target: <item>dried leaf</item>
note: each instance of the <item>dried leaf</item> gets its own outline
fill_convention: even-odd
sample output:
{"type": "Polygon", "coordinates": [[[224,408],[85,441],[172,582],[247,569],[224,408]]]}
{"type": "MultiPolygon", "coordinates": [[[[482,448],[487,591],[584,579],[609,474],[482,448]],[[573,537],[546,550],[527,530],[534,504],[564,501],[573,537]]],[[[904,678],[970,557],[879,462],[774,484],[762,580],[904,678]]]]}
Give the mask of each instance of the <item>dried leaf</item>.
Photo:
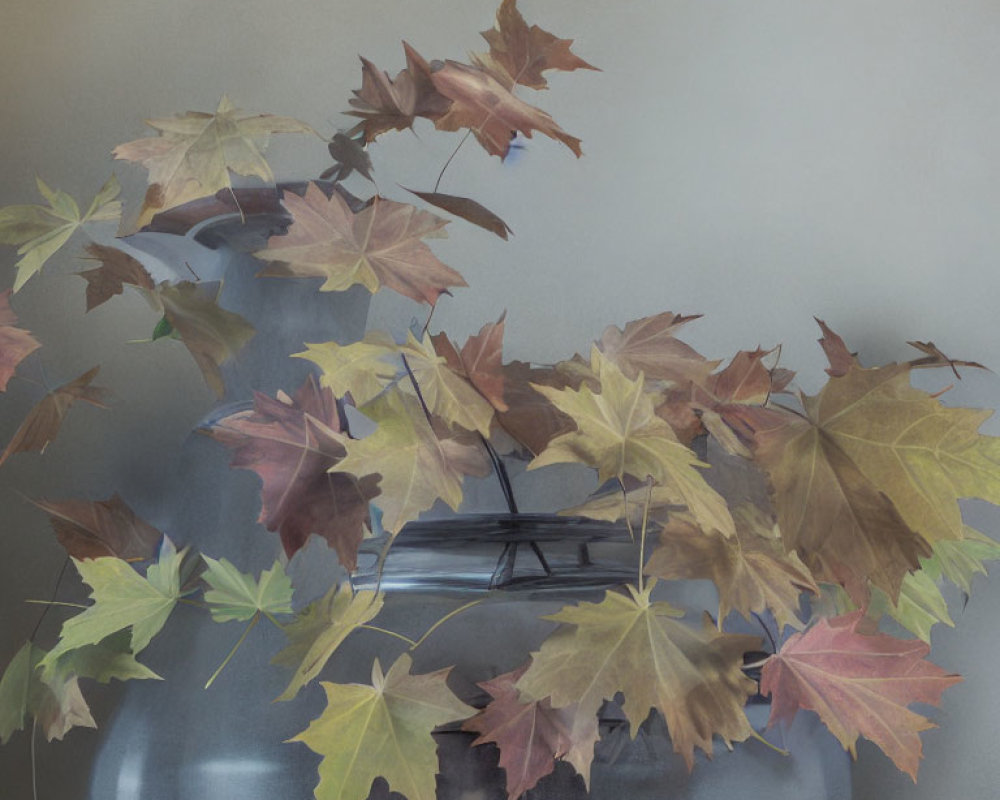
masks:
{"type": "Polygon", "coordinates": [[[841,337],[829,328],[823,320],[815,318],[823,333],[822,338],[818,340],[831,365],[826,371],[831,377],[838,377],[847,373],[851,367],[859,365],[855,353],[851,353],[841,337]]]}
{"type": "Polygon", "coordinates": [[[137,516],[117,493],[107,500],[101,501],[69,500],[59,501],[36,500],[32,502],[50,516],[50,522],[60,543],[73,558],[80,560],[107,557],[113,557],[128,561],[145,561],[154,557],[162,536],[161,532],[137,516]]]}
{"type": "Polygon", "coordinates": [[[0,391],[5,391],[9,380],[13,376],[18,365],[30,354],[42,345],[26,330],[16,327],[17,317],[10,305],[11,288],[0,292],[0,391]]]}
{"type": "Polygon", "coordinates": [[[370,181],[374,181],[371,174],[373,168],[370,158],[362,143],[341,132],[337,132],[328,145],[328,150],[335,163],[333,167],[327,169],[320,177],[325,180],[329,179],[337,182],[346,180],[355,171],[370,181]]]}
{"type": "Polygon", "coordinates": [[[497,215],[476,201],[464,197],[435,192],[422,192],[411,189],[405,189],[426,202],[489,231],[506,240],[512,231],[506,223],[497,215]]]}
{"type": "Polygon", "coordinates": [[[303,198],[291,192],[283,193],[283,202],[293,219],[286,235],[270,237],[267,248],[253,254],[271,263],[258,275],[274,277],[321,277],[326,279],[320,288],[324,291],[342,291],[358,283],[374,293],[383,285],[419,302],[436,303],[438,297],[450,287],[467,285],[461,276],[438,260],[422,239],[442,235],[447,221],[413,206],[377,197],[356,215],[336,191],[328,198],[315,184],[310,183],[303,198]]]}
{"type": "Polygon", "coordinates": [[[89,385],[99,371],[99,366],[95,366],[77,378],[51,391],[34,406],[0,455],[0,466],[12,455],[19,452],[34,451],[43,452],[49,443],[57,436],[66,415],[73,404],[78,400],[87,402],[100,408],[106,408],[105,401],[107,390],[89,385]]]}
{"type": "Polygon", "coordinates": [[[503,401],[508,410],[497,414],[497,420],[502,428],[532,455],[536,456],[545,450],[549,442],[560,435],[574,431],[575,425],[571,418],[560,410],[542,394],[531,387],[538,385],[544,385],[556,389],[563,389],[569,385],[567,379],[553,368],[535,368],[524,362],[515,361],[502,366],[504,386],[503,401]]]}
{"type": "Polygon", "coordinates": [[[213,195],[221,189],[232,189],[230,171],[242,175],[258,177],[271,184],[275,178],[262,154],[272,133],[315,133],[309,125],[295,119],[267,114],[251,116],[241,115],[228,98],[223,95],[215,114],[191,111],[173,117],[149,119],[145,123],[159,132],[158,136],[139,139],[117,146],[113,152],[115,158],[140,163],[149,171],[149,187],[135,227],[140,228],[149,223],[156,213],[196,199],[213,195]]]}
{"type": "Polygon", "coordinates": [[[703,383],[718,363],[708,361],[685,343],[675,338],[675,333],[688,322],[699,319],[700,315],[683,316],[667,312],[635,320],[626,324],[624,331],[612,325],[606,328],[598,345],[606,358],[617,366],[626,377],[633,380],[642,372],[648,380],[663,380],[683,385],[692,381],[703,383]]]}
{"type": "Polygon", "coordinates": [[[961,366],[980,369],[987,369],[983,365],[977,362],[958,360],[952,359],[947,356],[932,342],[909,341],[908,344],[926,354],[925,357],[912,360],[908,364],[914,368],[920,368],[948,366],[958,380],[961,376],[956,367],[961,366]]]}
{"type": "Polygon", "coordinates": [[[472,384],[490,403],[497,411],[504,412],[510,410],[504,399],[505,380],[502,359],[502,346],[504,331],[505,311],[496,323],[490,323],[482,327],[479,333],[468,338],[460,353],[443,332],[432,337],[434,348],[438,355],[444,358],[449,367],[469,380],[472,384]]]}
{"type": "Polygon", "coordinates": [[[102,262],[100,267],[76,273],[87,281],[86,299],[87,311],[94,309],[115,295],[122,293],[125,284],[133,285],[147,290],[153,290],[155,286],[153,279],[143,265],[139,261],[118,248],[91,243],[85,248],[89,258],[102,262]]]}
{"type": "Polygon", "coordinates": [[[915,781],[922,752],[919,732],[935,726],[928,719],[907,709],[912,702],[938,705],[944,689],[962,680],[960,676],[948,673],[925,659],[930,647],[920,641],[898,639],[885,634],[863,635],[857,631],[864,614],[860,611],[830,620],[823,619],[805,633],[792,635],[777,654],[764,664],[761,680],[761,694],[773,696],[769,725],[779,722],[790,722],[799,708],[815,711],[842,745],[855,757],[857,736],[864,736],[878,745],[895,764],[915,781]]]}

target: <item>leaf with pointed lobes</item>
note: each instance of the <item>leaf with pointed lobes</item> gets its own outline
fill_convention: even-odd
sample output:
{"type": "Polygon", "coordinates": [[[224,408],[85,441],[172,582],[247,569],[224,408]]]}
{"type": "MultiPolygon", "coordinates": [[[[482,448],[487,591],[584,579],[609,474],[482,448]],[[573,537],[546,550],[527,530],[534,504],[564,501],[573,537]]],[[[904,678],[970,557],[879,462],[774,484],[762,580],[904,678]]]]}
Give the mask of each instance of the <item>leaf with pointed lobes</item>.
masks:
{"type": "Polygon", "coordinates": [[[926,354],[924,357],[910,361],[909,365],[915,368],[938,367],[946,366],[950,368],[957,379],[962,379],[956,368],[959,366],[981,369],[987,369],[984,365],[977,362],[952,359],[941,352],[939,348],[932,342],[910,341],[906,343],[926,354]]]}
{"type": "Polygon", "coordinates": [[[476,335],[469,337],[460,353],[444,332],[431,337],[435,351],[439,356],[443,358],[451,369],[468,379],[479,392],[497,411],[504,412],[510,410],[504,399],[505,380],[502,359],[502,346],[506,311],[503,312],[497,322],[484,325],[476,335]]]}
{"type": "Polygon", "coordinates": [[[292,356],[313,361],[321,370],[320,383],[339,397],[350,396],[357,406],[364,406],[390,385],[398,380],[404,370],[399,354],[399,349],[392,337],[382,331],[375,330],[367,332],[362,341],[342,345],[334,341],[322,343],[306,344],[307,350],[292,356]]]}
{"type": "Polygon", "coordinates": [[[505,158],[508,152],[513,133],[520,132],[530,139],[535,130],[563,143],[579,158],[582,154],[579,139],[566,133],[547,113],[522,101],[490,73],[480,68],[448,60],[443,68],[430,74],[436,90],[451,100],[452,104],[447,113],[435,120],[435,125],[439,130],[455,131],[461,128],[468,128],[488,153],[505,158]]]}
{"type": "Polygon", "coordinates": [[[337,132],[328,144],[329,153],[336,163],[322,173],[320,178],[324,180],[331,179],[336,182],[344,181],[355,171],[370,181],[374,182],[371,173],[373,168],[371,160],[362,143],[347,135],[342,132],[337,132]]]}
{"type": "Polygon", "coordinates": [[[585,385],[578,390],[568,389],[558,390],[538,385],[532,386],[575,422],[578,430],[553,438],[543,452],[527,466],[531,469],[560,462],[579,463],[596,468],[601,482],[614,478],[622,481],[627,474],[641,481],[651,476],[655,482],[675,489],[700,525],[707,530],[717,530],[727,536],[735,534],[734,524],[725,500],[707,484],[697,467],[706,467],[689,448],[678,442],[670,426],[655,414],[652,396],[646,393],[642,374],[635,380],[631,380],[595,346],[591,352],[591,368],[601,384],[598,393],[585,385]]]}
{"type": "Polygon", "coordinates": [[[437,745],[431,734],[441,724],[470,717],[477,710],[460,701],[446,685],[449,668],[425,674],[411,675],[412,657],[404,653],[393,664],[385,675],[377,658],[373,663],[371,685],[323,683],[327,702],[323,713],[291,741],[301,741],[322,757],[319,769],[319,783],[315,790],[316,800],[342,800],[367,797],[374,779],[384,777],[392,791],[401,793],[409,800],[436,800],[437,745]]]}
{"type": "MultiPolygon", "coordinates": [[[[595,494],[583,503],[558,511],[561,516],[582,516],[600,521],[615,522],[626,519],[626,515],[633,526],[641,526],[644,514],[652,522],[664,524],[670,514],[683,511],[686,507],[676,490],[662,485],[649,486],[641,483],[637,488],[628,488],[624,495],[620,488],[595,494]],[[647,500],[649,504],[648,515],[646,511],[647,500]]],[[[627,481],[626,487],[633,481],[627,481]]]]}
{"type": "Polygon", "coordinates": [[[41,499],[32,502],[49,516],[51,524],[60,543],[70,556],[78,560],[111,557],[133,562],[151,560],[154,556],[162,537],[161,532],[140,518],[116,493],[107,500],[99,501],[74,500],[52,501],[41,499]]]}
{"type": "Polygon", "coordinates": [[[217,560],[201,555],[207,567],[202,577],[210,587],[204,594],[204,601],[208,606],[213,620],[217,622],[237,621],[249,621],[259,613],[274,614],[292,614],[292,584],[280,562],[276,561],[270,569],[262,571],[259,579],[255,580],[252,575],[240,572],[228,559],[217,560]]]}
{"type": "Polygon", "coordinates": [[[260,520],[268,529],[279,533],[286,554],[290,557],[305,545],[311,534],[321,535],[336,552],[341,563],[349,571],[356,569],[358,548],[370,523],[369,502],[378,492],[375,477],[358,478],[341,471],[333,471],[346,453],[336,402],[332,392],[318,386],[314,377],[309,376],[292,399],[281,391],[275,399],[255,392],[253,410],[227,416],[213,426],[207,433],[234,451],[231,467],[254,470],[262,480],[260,520]]]}
{"type": "Polygon", "coordinates": [[[329,198],[313,183],[309,183],[303,197],[287,191],[283,195],[283,203],[293,218],[287,234],[270,237],[267,248],[253,253],[257,258],[270,262],[258,275],[270,277],[325,277],[321,291],[342,291],[359,283],[373,293],[384,286],[416,301],[434,305],[440,295],[450,287],[467,285],[461,275],[439,261],[422,239],[429,237],[443,237],[446,220],[410,205],[376,197],[356,214],[336,191],[329,198]]]}
{"type": "Polygon", "coordinates": [[[452,102],[437,91],[431,79],[431,66],[404,40],[403,45],[406,56],[407,67],[398,73],[394,80],[362,56],[362,88],[353,92],[355,96],[349,100],[352,110],[345,113],[363,120],[347,132],[348,137],[363,132],[364,142],[371,142],[384,131],[411,129],[417,116],[434,120],[445,114],[452,102]]]}
{"type": "Polygon", "coordinates": [[[824,335],[818,340],[831,366],[825,370],[832,377],[838,377],[847,373],[852,366],[859,366],[856,354],[849,351],[843,339],[828,327],[824,321],[818,318],[814,318],[824,335]]]}
{"type": "Polygon", "coordinates": [[[220,370],[221,365],[235,356],[255,334],[253,326],[240,315],[222,308],[217,301],[222,288],[220,282],[198,282],[183,281],[175,284],[163,282],[156,288],[154,296],[163,308],[164,318],[190,353],[208,385],[218,397],[223,397],[225,389],[220,370]]]}
{"type": "Polygon", "coordinates": [[[467,474],[482,477],[489,473],[489,466],[481,446],[468,434],[437,433],[426,417],[418,399],[393,387],[367,405],[364,413],[378,425],[376,431],[363,439],[346,441],[347,456],[334,469],[361,477],[378,475],[381,492],[373,501],[383,512],[382,526],[391,534],[396,535],[405,523],[416,518],[440,499],[457,511],[462,499],[462,481],[467,474]]]}
{"type": "Polygon", "coordinates": [[[649,381],[669,381],[676,385],[686,385],[693,381],[700,384],[707,380],[709,375],[719,362],[708,361],[688,345],[675,337],[675,333],[688,322],[699,319],[701,315],[681,316],[670,311],[628,322],[623,330],[609,325],[603,333],[598,345],[606,358],[617,366],[626,377],[633,380],[642,372],[649,381]]]}
{"type": "Polygon", "coordinates": [[[934,543],[934,557],[922,563],[924,568],[936,579],[943,576],[952,582],[968,595],[971,591],[973,577],[977,574],[988,574],[983,562],[987,560],[1000,560],[1000,545],[995,540],[968,526],[964,526],[962,540],[944,540],[934,543]]]}
{"type": "Polygon", "coordinates": [[[954,623],[950,616],[946,602],[933,575],[934,567],[926,568],[927,563],[933,564],[933,555],[931,559],[921,559],[925,568],[906,574],[901,587],[898,599],[894,604],[880,589],[873,589],[871,602],[866,610],[868,616],[877,620],[882,614],[887,613],[903,627],[929,645],[932,627],[939,622],[954,628],[954,623]]]}
{"type": "Polygon", "coordinates": [[[742,673],[743,654],[760,647],[759,637],[720,633],[707,621],[701,632],[677,620],[684,613],[666,603],[650,601],[654,579],[642,593],[627,585],[628,595],[608,592],[600,603],[581,602],[544,618],[563,623],[532,656],[532,664],[516,685],[525,700],[549,698],[554,709],[576,704],[580,715],[596,715],[602,703],[621,691],[625,697],[624,709],[633,739],[652,709],[658,710],[666,720],[674,750],[682,756],[689,769],[693,768],[695,746],[712,756],[714,735],[719,735],[728,746],[753,734],[744,711],[745,701],[756,692],[756,683],[742,673]]]}
{"type": "Polygon", "coordinates": [[[799,630],[804,626],[798,615],[802,591],[818,595],[820,590],[808,569],[794,552],[786,553],[772,518],[755,506],[744,504],[732,510],[736,526],[736,536],[727,539],[714,532],[705,532],[681,515],[676,515],[661,531],[659,545],[653,552],[645,568],[645,574],[669,580],[709,579],[716,585],[719,595],[718,624],[734,609],[749,620],[753,613],[772,611],[781,631],[788,625],[799,630]]]}
{"type": "Polygon", "coordinates": [[[863,736],[876,744],[904,772],[915,781],[922,752],[919,732],[935,726],[926,718],[906,708],[912,703],[939,705],[943,690],[963,679],[925,660],[930,646],[920,641],[898,639],[885,634],[864,635],[857,630],[864,613],[859,611],[832,619],[823,619],[804,633],[793,634],[776,654],[764,664],[761,679],[761,694],[773,696],[769,726],[779,722],[790,722],[799,708],[815,711],[845,749],[855,756],[857,737],[863,736]]]}
{"type": "Polygon", "coordinates": [[[18,246],[18,254],[22,258],[16,263],[17,274],[13,288],[15,293],[33,276],[40,271],[46,262],[67,243],[76,231],[89,222],[118,221],[121,211],[121,203],[116,199],[121,187],[113,174],[97,193],[86,212],[82,216],[75,200],[63,191],[50,189],[41,179],[36,179],[38,190],[50,205],[19,205],[0,208],[0,243],[18,246]]]}
{"type": "Polygon", "coordinates": [[[18,365],[29,355],[42,345],[26,330],[16,327],[17,317],[10,305],[11,288],[0,292],[0,391],[5,391],[9,380],[12,378],[18,365]]]}
{"type": "Polygon", "coordinates": [[[572,763],[580,775],[589,777],[595,742],[599,735],[597,715],[581,715],[573,705],[554,709],[548,699],[523,701],[515,685],[527,668],[528,664],[478,685],[492,697],[488,705],[474,717],[463,722],[463,730],[480,734],[473,746],[493,742],[498,746],[500,753],[499,766],[505,770],[508,800],[516,800],[554,770],[556,759],[564,759],[572,763]]]}
{"type": "Polygon", "coordinates": [[[558,409],[544,395],[532,388],[536,385],[544,385],[558,390],[572,385],[572,381],[552,367],[533,367],[528,362],[514,361],[502,366],[503,382],[503,401],[507,411],[498,411],[496,419],[502,429],[520,446],[517,450],[519,455],[527,453],[529,457],[539,455],[555,437],[573,431],[575,426],[571,418],[558,409]]]}
{"type": "Polygon", "coordinates": [[[495,234],[506,241],[512,232],[508,225],[497,215],[479,203],[466,197],[457,196],[436,192],[422,192],[402,187],[426,202],[495,234]]]}
{"type": "Polygon", "coordinates": [[[569,50],[574,40],[558,38],[534,24],[529,28],[516,6],[516,0],[504,0],[497,12],[495,28],[480,33],[490,46],[490,59],[503,68],[511,83],[516,83],[535,89],[547,88],[548,84],[542,73],[548,70],[572,71],[578,69],[598,70],[569,50]]]}
{"type": "Polygon", "coordinates": [[[75,379],[51,391],[33,407],[0,455],[0,466],[14,453],[33,451],[43,452],[47,446],[57,435],[69,410],[76,401],[84,401],[100,408],[106,408],[107,390],[89,385],[99,372],[99,366],[95,366],[75,379]]]}
{"type": "Polygon", "coordinates": [[[383,606],[384,594],[363,590],[353,594],[348,586],[334,585],[327,593],[300,612],[294,621],[285,626],[284,631],[290,641],[271,662],[292,668],[294,672],[289,684],[277,700],[282,701],[293,699],[302,687],[318,676],[334,653],[350,634],[376,617],[383,606]]]}
{"type": "Polygon", "coordinates": [[[152,291],[155,287],[154,281],[146,269],[139,261],[118,248],[91,243],[85,247],[89,259],[100,261],[102,266],[76,273],[87,281],[86,298],[86,308],[88,312],[101,305],[115,295],[122,294],[126,284],[152,291]]]}
{"type": "Polygon", "coordinates": [[[316,133],[308,124],[295,119],[267,114],[243,115],[224,94],[214,114],[191,111],[171,117],[147,119],[145,123],[159,134],[118,145],[113,152],[115,158],[138,163],[147,168],[149,187],[135,225],[137,229],[147,225],[157,213],[199,198],[211,196],[221,189],[232,189],[230,172],[259,178],[268,183],[274,183],[274,176],[262,153],[266,148],[270,135],[276,133],[316,133]]]}

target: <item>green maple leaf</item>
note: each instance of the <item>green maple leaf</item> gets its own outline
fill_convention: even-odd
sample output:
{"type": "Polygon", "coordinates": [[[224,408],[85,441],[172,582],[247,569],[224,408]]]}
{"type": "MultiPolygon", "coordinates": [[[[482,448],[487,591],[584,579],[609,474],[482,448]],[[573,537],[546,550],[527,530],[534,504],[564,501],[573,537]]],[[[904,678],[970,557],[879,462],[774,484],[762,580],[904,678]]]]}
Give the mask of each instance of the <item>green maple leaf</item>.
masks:
{"type": "Polygon", "coordinates": [[[324,596],[304,609],[295,621],[285,626],[284,630],[289,639],[289,644],[274,657],[273,662],[294,668],[294,674],[288,686],[277,700],[289,700],[295,697],[302,686],[315,678],[321,671],[329,659],[350,633],[374,618],[382,608],[385,595],[367,591],[360,591],[353,595],[348,589],[335,585],[324,596]]]}
{"type": "Polygon", "coordinates": [[[99,191],[85,213],[81,215],[79,207],[73,198],[64,192],[50,189],[41,179],[37,179],[38,190],[48,203],[48,207],[37,205],[18,205],[0,208],[0,243],[18,246],[18,253],[21,257],[16,265],[17,273],[13,289],[16,293],[32,276],[39,272],[48,259],[67,243],[77,229],[89,222],[119,220],[122,204],[115,199],[120,191],[120,185],[113,175],[99,191]]]}
{"type": "Polygon", "coordinates": [[[131,651],[138,654],[162,628],[180,596],[180,569],[185,551],[177,551],[166,538],[157,564],[150,565],[144,578],[125,560],[109,557],[83,561],[72,559],[82,579],[91,587],[94,604],[63,623],[59,641],[40,663],[46,676],[53,674],[61,657],[74,649],[96,644],[111,634],[131,627],[131,651]]]}
{"type": "Polygon", "coordinates": [[[211,588],[203,594],[214,622],[223,622],[235,620],[248,621],[259,613],[272,614],[292,614],[292,585],[281,564],[276,561],[272,568],[261,573],[259,580],[255,581],[252,576],[241,572],[226,559],[215,560],[205,555],[201,556],[208,567],[203,576],[211,588]]]}
{"type": "Polygon", "coordinates": [[[967,594],[971,591],[972,578],[977,574],[987,574],[983,561],[1000,559],[1000,544],[967,525],[963,527],[963,538],[955,540],[943,540],[933,543],[933,558],[922,561],[922,567],[936,577],[943,576],[959,587],[967,594]]]}
{"type": "Polygon", "coordinates": [[[897,602],[893,603],[882,590],[874,587],[872,601],[868,609],[868,615],[877,616],[883,609],[902,626],[930,645],[931,628],[940,621],[954,628],[954,623],[949,614],[947,604],[934,578],[926,571],[922,569],[906,575],[901,585],[897,602]]]}
{"type": "Polygon", "coordinates": [[[392,791],[402,793],[409,800],[434,800],[436,796],[437,745],[430,733],[441,724],[470,717],[477,711],[459,700],[446,685],[449,668],[422,675],[410,675],[411,657],[403,653],[384,676],[377,658],[372,668],[372,685],[322,683],[328,699],[325,711],[292,740],[301,741],[323,757],[319,769],[320,781],[315,791],[316,800],[363,800],[368,796],[373,780],[380,776],[386,779],[392,791]]]}

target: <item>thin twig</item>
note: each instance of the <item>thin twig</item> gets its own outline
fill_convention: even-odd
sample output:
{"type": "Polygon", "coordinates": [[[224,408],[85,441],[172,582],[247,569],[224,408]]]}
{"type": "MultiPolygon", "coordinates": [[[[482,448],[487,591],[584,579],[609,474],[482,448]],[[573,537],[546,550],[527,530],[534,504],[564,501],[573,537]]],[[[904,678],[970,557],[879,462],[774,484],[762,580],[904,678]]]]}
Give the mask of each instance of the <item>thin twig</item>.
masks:
{"type": "Polygon", "coordinates": [[[761,616],[755,612],[751,612],[763,629],[770,643],[772,653],[776,653],[778,648],[777,648],[775,640],[771,633],[769,628],[765,623],[761,616]]]}
{"type": "Polygon", "coordinates": [[[465,604],[442,617],[433,624],[415,643],[410,650],[418,648],[438,627],[464,611],[483,602],[482,598],[465,604]]]}
{"type": "Polygon", "coordinates": [[[630,540],[634,545],[635,537],[628,510],[628,501],[626,488],[620,476],[617,480],[622,493],[623,501],[623,512],[628,532],[629,532],[630,540]]]}
{"type": "Polygon", "coordinates": [[[638,589],[641,594],[644,589],[644,581],[643,577],[645,557],[645,547],[648,522],[648,516],[651,503],[651,497],[653,481],[651,476],[647,476],[648,488],[646,500],[644,505],[640,538],[640,549],[638,571],[638,589]]]}
{"type": "Polygon", "coordinates": [[[37,779],[36,752],[36,738],[37,716],[33,718],[31,734],[30,747],[31,772],[32,778],[32,794],[33,800],[38,800],[37,779]]]}
{"type": "Polygon", "coordinates": [[[436,303],[431,304],[429,313],[421,331],[421,340],[427,334],[431,320],[433,316],[438,302],[434,302],[436,303]]]}
{"type": "MultiPolygon", "coordinates": [[[[63,578],[71,558],[67,555],[64,559],[56,580],[50,599],[53,602],[57,596],[63,578]]],[[[29,637],[28,641],[32,643],[48,611],[47,606],[38,619],[29,637]]]]}
{"type": "Polygon", "coordinates": [[[409,637],[391,630],[372,625],[362,624],[357,627],[365,630],[369,630],[391,636],[401,640],[407,643],[411,649],[417,645],[417,642],[409,637]]]}

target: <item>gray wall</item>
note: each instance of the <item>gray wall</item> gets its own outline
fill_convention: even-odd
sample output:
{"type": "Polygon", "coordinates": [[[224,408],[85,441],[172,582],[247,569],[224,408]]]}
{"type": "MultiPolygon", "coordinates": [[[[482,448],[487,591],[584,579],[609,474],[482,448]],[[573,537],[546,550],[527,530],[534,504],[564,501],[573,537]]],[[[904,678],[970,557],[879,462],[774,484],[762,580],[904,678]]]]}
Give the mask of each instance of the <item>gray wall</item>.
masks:
{"type": "MultiPolygon", "coordinates": [[[[800,370],[802,388],[814,392],[823,378],[812,315],[823,318],[872,364],[909,357],[907,339],[932,339],[946,352],[998,367],[1000,350],[993,323],[1000,286],[995,260],[1000,250],[1000,103],[994,84],[1000,69],[1000,6],[988,0],[681,2],[522,0],[527,18],[577,42],[577,52],[604,70],[556,77],[537,101],[585,144],[580,162],[561,146],[537,137],[508,165],[465,145],[442,184],[442,191],[475,196],[504,217],[517,234],[509,244],[455,223],[452,238],[434,247],[471,285],[442,303],[434,322],[460,338],[508,309],[507,356],[547,362],[585,348],[604,326],[666,309],[708,317],[692,327],[688,340],[710,357],[725,357],[740,348],[784,343],[783,362],[800,370]]],[[[33,201],[35,174],[85,200],[115,168],[134,199],[144,173],[109,159],[112,146],[147,133],[141,119],[189,109],[212,110],[225,91],[244,109],[298,116],[327,134],[346,122],[338,113],[359,81],[358,52],[393,72],[403,65],[399,40],[404,37],[428,57],[462,57],[492,20],[492,0],[413,2],[385,0],[171,0],[6,0],[0,20],[0,205],[33,201]]],[[[81,268],[63,255],[15,299],[23,320],[47,345],[40,355],[52,385],[99,361],[126,419],[157,419],[144,452],[114,433],[115,417],[79,409],[44,458],[21,455],[0,470],[0,557],[3,571],[0,664],[5,662],[35,622],[18,601],[41,594],[61,560],[42,517],[16,494],[106,495],[115,470],[154,484],[158,449],[178,440],[213,403],[184,353],[162,346],[154,354],[124,342],[149,335],[150,317],[139,298],[120,299],[84,318],[82,280],[54,276],[81,268]]],[[[992,621],[1000,607],[1000,585],[981,582],[967,607],[952,603],[960,627],[935,634],[933,658],[967,679],[945,695],[939,729],[925,734],[925,760],[916,789],[872,748],[863,746],[855,772],[857,798],[986,797],[995,792],[995,723],[1000,697],[994,677],[1000,643],[992,621]]],[[[395,183],[427,189],[457,138],[432,134],[390,136],[372,150],[383,191],[397,196],[395,183]]],[[[323,145],[278,140],[270,152],[279,176],[314,175],[327,165],[323,145]]],[[[6,439],[36,396],[32,385],[16,380],[0,403],[0,439],[6,439]]],[[[973,374],[952,394],[954,401],[990,407],[1000,403],[1000,378],[973,374]]],[[[371,323],[421,313],[411,306],[378,296],[371,323]]],[[[1,757],[4,767],[24,758],[23,736],[1,757]]],[[[1000,530],[998,515],[973,507],[989,534],[1000,530]]],[[[56,753],[87,748],[85,731],[56,753]]]]}

